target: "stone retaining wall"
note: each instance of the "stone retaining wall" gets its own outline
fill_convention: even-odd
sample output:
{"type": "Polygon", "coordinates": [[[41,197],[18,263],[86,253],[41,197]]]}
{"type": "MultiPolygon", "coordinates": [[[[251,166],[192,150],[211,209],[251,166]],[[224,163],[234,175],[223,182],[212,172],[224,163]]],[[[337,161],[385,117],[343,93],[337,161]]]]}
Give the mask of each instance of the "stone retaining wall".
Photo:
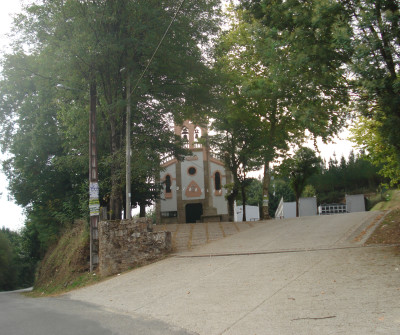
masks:
{"type": "Polygon", "coordinates": [[[159,232],[152,232],[151,219],[147,218],[141,218],[137,219],[116,221],[101,221],[99,224],[99,271],[102,276],[106,276],[118,273],[139,265],[144,264],[149,261],[153,261],[161,258],[171,251],[172,246],[171,239],[171,233],[163,231],[159,232]]]}

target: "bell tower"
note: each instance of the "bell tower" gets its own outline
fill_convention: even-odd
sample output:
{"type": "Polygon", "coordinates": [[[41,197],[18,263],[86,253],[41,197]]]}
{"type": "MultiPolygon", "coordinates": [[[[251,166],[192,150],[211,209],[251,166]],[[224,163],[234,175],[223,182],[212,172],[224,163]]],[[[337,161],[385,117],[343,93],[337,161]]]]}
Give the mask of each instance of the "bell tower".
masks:
{"type": "Polygon", "coordinates": [[[208,131],[204,128],[196,125],[190,121],[185,121],[182,126],[175,125],[174,128],[175,134],[181,137],[185,142],[185,147],[192,150],[195,149],[203,148],[203,146],[199,142],[200,138],[206,136],[207,132],[208,131]]]}

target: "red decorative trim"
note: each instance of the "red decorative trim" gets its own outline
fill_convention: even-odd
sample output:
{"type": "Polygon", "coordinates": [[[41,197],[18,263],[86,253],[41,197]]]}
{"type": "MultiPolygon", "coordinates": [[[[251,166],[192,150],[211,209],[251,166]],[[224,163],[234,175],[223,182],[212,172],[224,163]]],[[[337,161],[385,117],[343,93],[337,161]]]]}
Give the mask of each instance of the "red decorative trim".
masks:
{"type": "Polygon", "coordinates": [[[200,158],[196,155],[192,156],[189,156],[185,157],[185,161],[195,161],[199,159],[200,158]]]}
{"type": "Polygon", "coordinates": [[[190,182],[186,189],[185,194],[186,196],[190,198],[191,197],[199,197],[203,194],[202,193],[201,189],[195,181],[191,181],[193,182],[190,182]]]}
{"type": "Polygon", "coordinates": [[[222,196],[222,189],[218,190],[215,190],[214,194],[216,195],[214,196],[222,196]]]}

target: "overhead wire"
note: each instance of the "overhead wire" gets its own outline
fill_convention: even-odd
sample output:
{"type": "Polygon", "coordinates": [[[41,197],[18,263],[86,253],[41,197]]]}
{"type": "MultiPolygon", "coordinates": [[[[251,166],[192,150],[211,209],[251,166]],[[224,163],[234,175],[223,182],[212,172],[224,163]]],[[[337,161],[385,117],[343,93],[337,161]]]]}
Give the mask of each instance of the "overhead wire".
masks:
{"type": "Polygon", "coordinates": [[[151,57],[148,63],[140,76],[136,82],[135,86],[134,87],[131,92],[127,93],[129,98],[134,92],[135,91],[144,75],[147,71],[156,54],[167,34],[172,25],[176,18],[185,0],[182,0],[179,5],[172,19],[164,33],[161,39],[151,57]]]}

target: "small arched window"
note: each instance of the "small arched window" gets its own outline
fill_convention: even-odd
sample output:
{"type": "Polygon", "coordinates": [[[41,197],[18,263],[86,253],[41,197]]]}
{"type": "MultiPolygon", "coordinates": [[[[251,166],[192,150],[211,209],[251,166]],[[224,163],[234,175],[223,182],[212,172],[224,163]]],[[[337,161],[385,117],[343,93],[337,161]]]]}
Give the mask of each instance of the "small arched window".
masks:
{"type": "Polygon", "coordinates": [[[196,127],[194,133],[195,141],[198,141],[200,139],[201,135],[201,129],[198,127],[196,127]]]}
{"type": "Polygon", "coordinates": [[[216,172],[214,176],[215,190],[217,191],[221,190],[221,176],[219,172],[216,172]]]}
{"type": "Polygon", "coordinates": [[[184,141],[188,141],[189,139],[189,133],[187,128],[185,127],[182,128],[181,136],[184,141]]]}
{"type": "Polygon", "coordinates": [[[169,175],[167,175],[165,179],[166,189],[166,193],[171,193],[171,176],[169,175]]]}

